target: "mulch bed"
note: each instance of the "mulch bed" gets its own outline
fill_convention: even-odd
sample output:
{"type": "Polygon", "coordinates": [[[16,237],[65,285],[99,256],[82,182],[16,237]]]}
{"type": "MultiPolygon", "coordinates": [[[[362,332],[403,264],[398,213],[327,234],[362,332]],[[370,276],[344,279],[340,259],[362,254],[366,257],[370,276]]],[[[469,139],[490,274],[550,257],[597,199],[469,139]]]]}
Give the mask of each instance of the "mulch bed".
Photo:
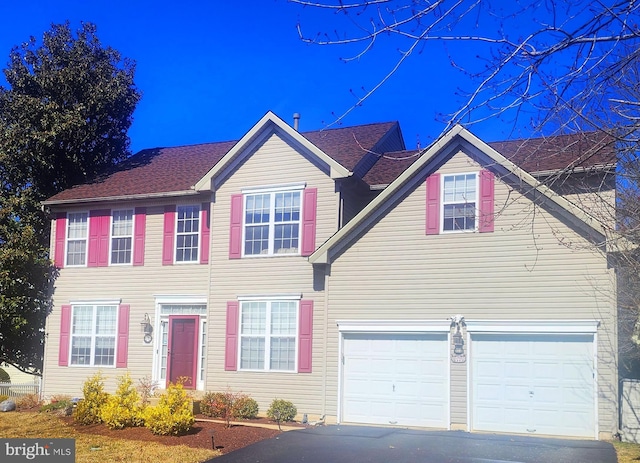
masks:
{"type": "MultiPolygon", "coordinates": [[[[185,445],[190,447],[212,449],[212,444],[219,450],[225,454],[263,440],[275,437],[283,431],[276,429],[239,425],[234,425],[230,428],[226,428],[225,424],[207,421],[199,421],[203,419],[211,419],[205,416],[198,415],[196,423],[188,434],[180,436],[157,436],[153,434],[146,428],[127,428],[120,430],[111,430],[102,424],[90,425],[81,425],[75,422],[72,417],[64,417],[60,418],[67,424],[79,432],[93,434],[122,439],[156,442],[166,445],[185,445]]],[[[277,423],[261,418],[254,420],[249,420],[248,423],[275,425],[277,423]]]]}

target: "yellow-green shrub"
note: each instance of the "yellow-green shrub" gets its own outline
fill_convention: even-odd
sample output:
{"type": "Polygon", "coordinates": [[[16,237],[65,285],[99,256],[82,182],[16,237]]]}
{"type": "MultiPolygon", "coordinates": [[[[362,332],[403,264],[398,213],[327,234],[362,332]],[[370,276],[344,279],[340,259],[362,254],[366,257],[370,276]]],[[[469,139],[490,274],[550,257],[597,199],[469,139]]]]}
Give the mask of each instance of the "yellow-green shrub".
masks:
{"type": "Polygon", "coordinates": [[[144,414],[145,425],[153,434],[160,435],[179,435],[187,433],[191,428],[195,421],[191,405],[191,401],[182,384],[170,384],[165,393],[160,396],[158,405],[147,407],[144,414]]]}
{"type": "Polygon", "coordinates": [[[102,408],[109,398],[109,394],[104,391],[104,384],[102,374],[99,372],[87,379],[83,385],[83,400],[79,401],[75,413],[75,420],[80,423],[87,425],[101,422],[101,418],[100,413],[102,408]]]}
{"type": "Polygon", "coordinates": [[[114,429],[121,429],[128,427],[142,426],[144,424],[143,411],[138,392],[134,387],[129,373],[127,373],[118,379],[118,386],[115,394],[110,396],[107,401],[100,409],[100,417],[107,427],[114,429]]]}

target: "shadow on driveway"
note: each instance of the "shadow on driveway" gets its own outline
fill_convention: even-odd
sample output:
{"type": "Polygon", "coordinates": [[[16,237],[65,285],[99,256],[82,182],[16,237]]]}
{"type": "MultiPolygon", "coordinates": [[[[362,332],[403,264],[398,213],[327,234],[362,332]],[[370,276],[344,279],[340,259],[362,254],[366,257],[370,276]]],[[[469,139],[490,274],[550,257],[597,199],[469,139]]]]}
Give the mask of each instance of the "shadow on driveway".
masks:
{"type": "Polygon", "coordinates": [[[359,463],[363,462],[380,463],[508,463],[617,463],[617,458],[613,446],[607,442],[533,437],[468,433],[460,431],[428,431],[359,426],[333,425],[286,432],[274,438],[262,441],[223,456],[212,459],[206,463],[359,463]]]}

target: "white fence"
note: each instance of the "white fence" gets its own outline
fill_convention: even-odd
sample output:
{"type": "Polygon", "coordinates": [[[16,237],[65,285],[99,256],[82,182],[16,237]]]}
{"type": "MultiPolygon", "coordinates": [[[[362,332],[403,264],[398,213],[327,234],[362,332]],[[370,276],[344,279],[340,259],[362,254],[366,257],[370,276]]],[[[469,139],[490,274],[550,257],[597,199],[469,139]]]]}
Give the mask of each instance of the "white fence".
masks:
{"type": "Polygon", "coordinates": [[[5,395],[13,398],[18,397],[29,394],[34,394],[39,395],[40,391],[40,381],[38,380],[37,382],[23,383],[14,383],[0,382],[0,395],[5,395]]]}

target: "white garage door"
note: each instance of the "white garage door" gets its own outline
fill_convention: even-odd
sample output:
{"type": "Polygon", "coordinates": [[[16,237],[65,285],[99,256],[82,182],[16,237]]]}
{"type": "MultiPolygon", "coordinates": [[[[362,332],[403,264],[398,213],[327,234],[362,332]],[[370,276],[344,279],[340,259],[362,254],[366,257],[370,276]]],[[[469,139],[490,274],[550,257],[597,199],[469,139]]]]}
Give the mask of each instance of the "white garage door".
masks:
{"type": "Polygon", "coordinates": [[[540,335],[482,334],[472,336],[472,426],[474,430],[567,436],[595,437],[595,395],[593,335],[540,335]]]}
{"type": "Polygon", "coordinates": [[[449,395],[447,338],[445,334],[345,334],[343,346],[343,375],[342,420],[348,422],[375,424],[414,426],[448,428],[449,395]]]}

